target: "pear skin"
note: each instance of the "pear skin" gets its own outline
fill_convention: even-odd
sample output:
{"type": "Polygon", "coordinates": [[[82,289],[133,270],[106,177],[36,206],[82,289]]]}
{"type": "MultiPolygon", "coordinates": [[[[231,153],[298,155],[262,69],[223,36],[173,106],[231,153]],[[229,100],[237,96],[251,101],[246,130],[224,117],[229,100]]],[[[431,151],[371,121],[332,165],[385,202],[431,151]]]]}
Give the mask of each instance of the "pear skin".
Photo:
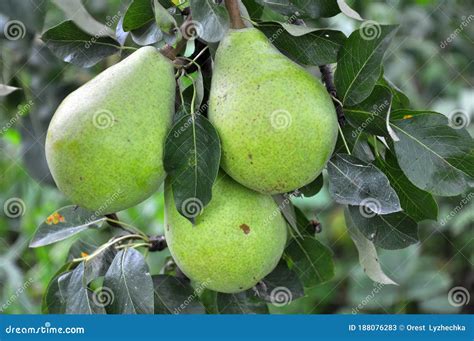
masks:
{"type": "Polygon", "coordinates": [[[55,113],[48,129],[45,148],[47,161],[53,177],[58,187],[74,204],[95,211],[102,215],[122,210],[133,206],[143,201],[156,191],[164,180],[163,151],[166,135],[171,124],[174,111],[175,88],[174,69],[171,62],[163,56],[153,47],[143,47],[120,62],[110,67],[66,97],[55,113]]]}
{"type": "Polygon", "coordinates": [[[337,138],[338,128],[337,116],[331,98],[320,81],[301,67],[282,54],[271,44],[263,33],[253,27],[235,30],[231,29],[220,43],[216,53],[215,69],[212,80],[209,107],[209,119],[216,128],[221,139],[222,151],[221,167],[234,179],[245,186],[260,192],[270,194],[289,192],[308,184],[319,175],[333,152],[337,138]]]}
{"type": "Polygon", "coordinates": [[[251,190],[239,184],[221,172],[213,188],[213,199],[195,219],[194,227],[189,220],[179,214],[175,207],[171,186],[168,182],[165,187],[165,235],[170,252],[178,266],[188,277],[209,289],[226,293],[235,293],[251,288],[275,268],[283,253],[287,237],[287,229],[285,219],[281,216],[278,206],[271,197],[251,190]]]}

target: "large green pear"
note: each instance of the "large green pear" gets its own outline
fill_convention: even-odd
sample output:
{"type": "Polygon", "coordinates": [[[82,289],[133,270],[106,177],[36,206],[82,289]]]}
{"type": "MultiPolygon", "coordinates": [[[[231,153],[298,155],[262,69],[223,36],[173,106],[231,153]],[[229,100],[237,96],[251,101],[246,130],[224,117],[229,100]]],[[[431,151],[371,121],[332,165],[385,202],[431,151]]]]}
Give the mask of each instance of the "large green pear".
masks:
{"type": "MultiPolygon", "coordinates": [[[[227,293],[235,293],[251,288],[274,269],[281,257],[284,250],[287,237],[286,223],[280,213],[278,206],[270,196],[255,192],[239,184],[223,173],[220,172],[212,191],[213,198],[210,203],[195,220],[194,226],[176,210],[170,185],[166,184],[165,195],[165,235],[170,252],[180,269],[191,279],[212,290],[227,293]]],[[[190,199],[183,211],[194,212],[192,205],[199,204],[190,199]]]]}
{"type": "Polygon", "coordinates": [[[120,62],[110,67],[66,97],[54,114],[47,133],[46,144],[46,158],[53,177],[58,187],[75,204],[102,214],[119,211],[135,205],[146,199],[159,188],[165,176],[163,161],[163,151],[166,135],[170,127],[174,110],[175,86],[174,69],[170,61],[164,57],[154,47],[143,47],[120,62]]]}
{"type": "Polygon", "coordinates": [[[209,107],[209,118],[219,133],[222,145],[222,168],[237,181],[246,186],[259,192],[271,194],[287,192],[297,189],[313,181],[321,172],[331,155],[336,143],[338,127],[335,109],[331,99],[321,82],[307,71],[280,53],[268,40],[263,33],[254,28],[231,29],[220,43],[216,53],[215,69],[212,80],[209,107]]]}

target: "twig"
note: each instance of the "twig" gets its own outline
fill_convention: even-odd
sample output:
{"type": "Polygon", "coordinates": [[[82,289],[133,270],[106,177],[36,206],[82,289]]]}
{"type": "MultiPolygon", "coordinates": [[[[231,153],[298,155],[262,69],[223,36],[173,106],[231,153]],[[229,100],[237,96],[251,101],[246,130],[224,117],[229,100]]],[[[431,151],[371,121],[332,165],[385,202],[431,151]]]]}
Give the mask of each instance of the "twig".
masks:
{"type": "Polygon", "coordinates": [[[319,67],[322,76],[322,80],[324,83],[328,92],[331,96],[336,109],[337,116],[339,124],[342,128],[344,126],[346,121],[342,106],[340,101],[337,96],[337,93],[335,85],[334,86],[332,71],[329,65],[323,65],[319,67]]]}
{"type": "Polygon", "coordinates": [[[175,60],[177,55],[184,49],[187,43],[187,41],[184,34],[182,33],[186,30],[189,30],[188,25],[191,25],[192,17],[191,15],[188,15],[182,24],[179,28],[182,37],[181,41],[180,39],[174,48],[173,46],[168,44],[159,50],[161,54],[173,61],[174,60],[175,60]]]}
{"type": "Polygon", "coordinates": [[[166,240],[164,236],[156,236],[154,237],[150,237],[149,243],[151,244],[148,249],[151,252],[164,250],[167,246],[167,244],[166,240]]]}
{"type": "Polygon", "coordinates": [[[225,5],[229,14],[230,20],[230,27],[234,29],[241,29],[246,27],[244,22],[243,21],[241,16],[239,7],[238,0],[225,0],[225,5]]]}

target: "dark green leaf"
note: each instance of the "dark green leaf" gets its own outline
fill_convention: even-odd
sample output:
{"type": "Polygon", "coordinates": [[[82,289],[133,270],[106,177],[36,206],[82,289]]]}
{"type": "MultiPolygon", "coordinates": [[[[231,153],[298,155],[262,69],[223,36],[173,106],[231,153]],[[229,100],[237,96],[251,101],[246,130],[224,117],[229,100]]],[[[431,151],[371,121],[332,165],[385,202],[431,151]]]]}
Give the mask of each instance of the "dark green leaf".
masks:
{"type": "Polygon", "coordinates": [[[106,307],[108,313],[115,314],[153,314],[154,310],[154,297],[153,282],[143,255],[131,247],[118,252],[106,274],[105,274],[103,287],[112,294],[113,300],[106,307]]]}
{"type": "Polygon", "coordinates": [[[48,2],[45,0],[31,0],[27,1],[9,0],[2,0],[0,3],[0,13],[7,17],[9,21],[16,20],[20,21],[23,28],[21,29],[21,26],[17,26],[22,30],[21,34],[24,34],[25,25],[31,32],[37,32],[42,31],[44,19],[46,15],[48,2]]]}
{"type": "Polygon", "coordinates": [[[474,143],[468,132],[464,129],[454,129],[448,126],[448,121],[446,117],[440,114],[422,114],[405,119],[395,121],[391,124],[399,140],[394,142],[396,154],[400,167],[408,178],[418,187],[433,194],[443,196],[452,196],[460,194],[466,190],[474,175],[474,143]]]}
{"type": "Polygon", "coordinates": [[[105,314],[104,307],[95,299],[94,294],[90,291],[88,287],[86,271],[84,262],[81,262],[73,271],[69,279],[67,286],[67,293],[65,314],[105,314]]]}
{"type": "Polygon", "coordinates": [[[402,212],[399,212],[386,215],[377,215],[367,211],[359,206],[349,206],[349,212],[352,220],[356,227],[371,241],[377,246],[386,249],[399,249],[407,247],[419,241],[417,227],[417,223],[408,216],[402,212]]]}
{"type": "Polygon", "coordinates": [[[137,29],[154,20],[155,16],[153,9],[151,0],[133,0],[129,6],[125,14],[123,21],[123,30],[126,32],[137,29]]]}
{"type": "Polygon", "coordinates": [[[218,311],[221,314],[267,314],[269,313],[267,304],[258,297],[253,290],[248,290],[243,292],[232,294],[217,293],[217,299],[216,299],[218,311]]]}
{"type": "Polygon", "coordinates": [[[375,213],[380,214],[386,214],[401,211],[399,199],[395,191],[390,185],[389,180],[385,174],[372,164],[367,163],[347,154],[337,154],[331,158],[328,164],[328,173],[330,181],[329,191],[336,202],[344,204],[364,206],[375,213]]]}
{"type": "Polygon", "coordinates": [[[310,65],[320,65],[334,63],[337,61],[337,54],[343,43],[346,38],[342,32],[333,30],[307,28],[294,25],[271,22],[261,22],[258,27],[270,40],[274,46],[278,48],[282,53],[299,64],[310,65]]]}
{"type": "Polygon", "coordinates": [[[32,240],[29,246],[32,247],[38,247],[43,246],[63,240],[72,236],[86,229],[99,226],[97,225],[107,219],[103,216],[97,216],[95,212],[90,211],[74,205],[64,207],[53,213],[38,227],[32,240]]]}
{"type": "Polygon", "coordinates": [[[115,40],[107,36],[95,37],[84,32],[72,21],[65,21],[46,31],[41,38],[52,52],[58,57],[67,62],[83,67],[89,67],[94,65],[104,58],[119,52],[121,48],[120,44],[115,40]]]}
{"type": "Polygon", "coordinates": [[[175,124],[168,135],[166,140],[164,158],[165,169],[168,175],[167,180],[172,185],[172,189],[177,210],[184,216],[194,223],[194,219],[210,201],[212,196],[212,186],[217,176],[220,160],[220,143],[218,135],[211,123],[201,115],[186,115],[175,124]]]}
{"type": "Polygon", "coordinates": [[[291,194],[278,194],[272,196],[275,202],[276,202],[281,213],[291,228],[293,228],[298,235],[298,236],[302,236],[298,228],[293,204],[291,202],[291,194]]]}
{"type": "Polygon", "coordinates": [[[199,302],[199,294],[204,290],[203,286],[193,289],[189,282],[183,279],[167,275],[154,275],[152,277],[154,288],[154,314],[204,314],[205,312],[204,306],[199,302]]]}
{"type": "Polygon", "coordinates": [[[383,272],[382,268],[381,268],[377,251],[373,243],[362,234],[362,232],[354,225],[347,208],[344,213],[347,228],[352,240],[353,240],[359,255],[359,262],[367,276],[374,281],[384,284],[397,284],[383,272]]]}
{"type": "Polygon", "coordinates": [[[64,281],[65,277],[66,279],[65,274],[68,278],[72,273],[71,268],[73,264],[70,262],[65,264],[58,270],[50,281],[43,296],[41,309],[43,314],[64,314],[65,310],[65,297],[62,296],[59,286],[59,280],[62,275],[64,281]]]}
{"type": "Polygon", "coordinates": [[[314,237],[316,232],[313,225],[310,222],[305,215],[297,206],[293,206],[294,208],[295,215],[296,219],[296,224],[299,231],[301,231],[301,234],[305,236],[314,237]]]}
{"type": "Polygon", "coordinates": [[[212,0],[189,0],[193,19],[196,23],[198,36],[207,42],[217,42],[221,40],[229,27],[229,18],[226,9],[222,6],[217,4],[212,0]]]}
{"type": "Polygon", "coordinates": [[[323,174],[320,174],[315,180],[299,189],[300,192],[306,197],[311,197],[317,194],[322,188],[324,184],[323,174]]]}
{"type": "Polygon", "coordinates": [[[345,42],[343,47],[339,50],[338,57],[338,65],[335,74],[335,84],[340,98],[345,105],[352,106],[361,102],[370,95],[380,75],[383,56],[390,42],[396,31],[397,26],[391,25],[381,25],[377,23],[367,22],[369,25],[364,25],[358,30],[354,31],[345,42]]]}
{"type": "Polygon", "coordinates": [[[242,0],[242,2],[249,14],[251,19],[260,19],[262,14],[265,8],[254,0],[242,0]]]}
{"type": "Polygon", "coordinates": [[[143,46],[154,44],[163,39],[163,34],[161,30],[160,30],[155,22],[150,22],[145,25],[141,27],[130,32],[133,40],[136,44],[143,46]]]}
{"type": "Polygon", "coordinates": [[[406,109],[410,107],[410,102],[407,96],[395,85],[390,81],[383,76],[383,71],[382,74],[380,78],[377,83],[378,84],[387,87],[391,92],[393,97],[392,98],[392,105],[391,107],[392,111],[398,109],[406,109]]]}
{"type": "Polygon", "coordinates": [[[438,215],[438,207],[436,202],[431,194],[420,189],[411,183],[400,168],[394,154],[387,150],[385,154],[385,160],[380,157],[376,159],[375,163],[379,169],[383,171],[390,181],[391,186],[394,188],[398,195],[402,209],[410,217],[417,222],[427,219],[436,220],[438,215]]]}
{"type": "Polygon", "coordinates": [[[276,268],[260,282],[257,285],[254,289],[259,297],[270,303],[280,306],[289,304],[294,300],[304,296],[304,290],[300,280],[295,272],[288,268],[288,266],[285,261],[280,261],[276,268]]]}
{"type": "Polygon", "coordinates": [[[332,257],[332,252],[328,248],[312,237],[305,237],[304,239],[294,238],[291,243],[287,248],[284,255],[288,262],[290,269],[294,270],[302,282],[305,288],[310,288],[329,280],[334,276],[334,265],[332,257]]]}
{"type": "Polygon", "coordinates": [[[364,131],[376,135],[383,136],[387,136],[387,131],[386,116],[391,106],[392,94],[389,89],[383,86],[376,85],[370,96],[360,103],[354,106],[344,108],[345,116],[350,124],[357,130],[364,131]]]}

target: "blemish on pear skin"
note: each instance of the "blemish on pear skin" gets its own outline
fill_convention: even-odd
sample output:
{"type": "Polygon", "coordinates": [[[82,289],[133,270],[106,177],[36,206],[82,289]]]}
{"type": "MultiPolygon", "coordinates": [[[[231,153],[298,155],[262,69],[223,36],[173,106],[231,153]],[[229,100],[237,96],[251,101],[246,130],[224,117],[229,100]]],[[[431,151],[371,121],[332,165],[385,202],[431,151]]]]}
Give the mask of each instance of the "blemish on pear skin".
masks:
{"type": "Polygon", "coordinates": [[[250,227],[246,224],[241,224],[240,227],[245,234],[249,234],[250,232],[250,227]]]}

